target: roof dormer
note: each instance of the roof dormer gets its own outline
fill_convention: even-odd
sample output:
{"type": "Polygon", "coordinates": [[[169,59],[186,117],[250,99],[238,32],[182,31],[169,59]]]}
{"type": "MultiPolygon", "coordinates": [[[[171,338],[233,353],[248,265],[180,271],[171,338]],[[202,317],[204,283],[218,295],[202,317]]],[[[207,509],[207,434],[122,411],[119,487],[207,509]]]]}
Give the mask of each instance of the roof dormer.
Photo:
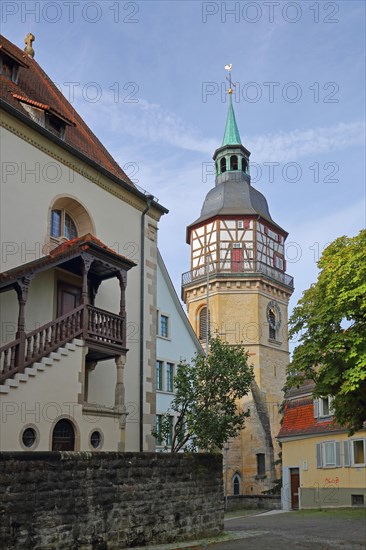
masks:
{"type": "Polygon", "coordinates": [[[29,67],[20,57],[14,55],[7,50],[0,46],[0,74],[6,78],[10,81],[16,84],[18,83],[19,67],[29,67]]]}
{"type": "Polygon", "coordinates": [[[24,96],[12,92],[13,97],[19,101],[23,108],[29,115],[33,121],[37,123],[61,139],[65,137],[66,126],[76,126],[73,122],[60,114],[54,109],[47,105],[24,96]]]}

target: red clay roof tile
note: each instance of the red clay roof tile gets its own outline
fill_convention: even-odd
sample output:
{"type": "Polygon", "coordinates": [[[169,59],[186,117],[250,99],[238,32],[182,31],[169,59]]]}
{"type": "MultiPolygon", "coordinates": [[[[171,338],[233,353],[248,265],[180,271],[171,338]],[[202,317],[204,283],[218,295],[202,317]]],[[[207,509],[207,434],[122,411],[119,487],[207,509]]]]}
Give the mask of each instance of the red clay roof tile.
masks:
{"type": "Polygon", "coordinates": [[[72,126],[68,126],[65,135],[64,141],[75,149],[79,151],[106,170],[133,187],[135,186],[82,119],[60,91],[34,59],[30,58],[27,54],[0,34],[0,50],[26,65],[19,67],[18,80],[17,85],[3,75],[0,75],[0,98],[24,115],[30,118],[29,114],[22,106],[16,95],[20,96],[39,104],[46,106],[66,120],[71,122],[72,126]]]}
{"type": "Polygon", "coordinates": [[[305,398],[300,398],[286,403],[281,429],[278,435],[278,438],[302,435],[307,435],[319,433],[325,433],[334,431],[338,431],[343,428],[333,422],[332,418],[320,419],[314,418],[314,409],[312,397],[307,397],[305,398]]]}

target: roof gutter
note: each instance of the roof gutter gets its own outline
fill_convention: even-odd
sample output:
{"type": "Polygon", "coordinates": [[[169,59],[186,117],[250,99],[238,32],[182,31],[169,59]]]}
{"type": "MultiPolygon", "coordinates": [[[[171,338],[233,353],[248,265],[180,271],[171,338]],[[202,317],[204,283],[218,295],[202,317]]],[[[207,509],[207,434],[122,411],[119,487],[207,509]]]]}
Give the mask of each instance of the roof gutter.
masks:
{"type": "Polygon", "coordinates": [[[139,370],[139,448],[140,452],[144,452],[143,429],[144,424],[143,420],[144,396],[144,321],[145,299],[144,289],[145,271],[145,217],[153,203],[153,195],[147,195],[146,198],[147,202],[146,206],[141,215],[141,229],[140,240],[141,244],[140,257],[140,350],[139,357],[140,361],[139,370]]]}

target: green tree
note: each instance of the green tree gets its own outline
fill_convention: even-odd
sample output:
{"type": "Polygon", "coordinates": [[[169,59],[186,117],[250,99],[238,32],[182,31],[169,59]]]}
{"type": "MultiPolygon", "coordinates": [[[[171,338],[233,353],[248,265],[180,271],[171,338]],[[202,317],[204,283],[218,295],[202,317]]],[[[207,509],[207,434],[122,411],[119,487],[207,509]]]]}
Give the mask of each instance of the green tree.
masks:
{"type": "Polygon", "coordinates": [[[306,379],[313,379],[315,383],[314,397],[333,395],[334,399],[333,403],[335,420],[340,424],[348,428],[350,435],[361,428],[366,418],[366,230],[362,230],[357,236],[350,238],[344,236],[337,239],[325,249],[318,263],[320,270],[317,282],[305,291],[290,319],[290,338],[300,334],[298,346],[295,350],[288,371],[287,388],[298,385],[306,379]]]}
{"type": "Polygon", "coordinates": [[[208,357],[197,355],[192,359],[191,363],[183,362],[178,366],[177,373],[174,381],[175,387],[175,396],[172,402],[170,410],[162,418],[158,430],[152,431],[159,444],[165,444],[171,440],[171,452],[177,452],[182,449],[193,451],[199,449],[211,452],[223,448],[224,443],[231,437],[235,437],[243,427],[247,412],[243,412],[238,405],[238,400],[248,393],[253,379],[253,368],[248,365],[248,354],[241,345],[235,346],[224,343],[217,337],[210,340],[210,348],[208,357]],[[177,419],[173,429],[170,419],[173,412],[177,419]]]}

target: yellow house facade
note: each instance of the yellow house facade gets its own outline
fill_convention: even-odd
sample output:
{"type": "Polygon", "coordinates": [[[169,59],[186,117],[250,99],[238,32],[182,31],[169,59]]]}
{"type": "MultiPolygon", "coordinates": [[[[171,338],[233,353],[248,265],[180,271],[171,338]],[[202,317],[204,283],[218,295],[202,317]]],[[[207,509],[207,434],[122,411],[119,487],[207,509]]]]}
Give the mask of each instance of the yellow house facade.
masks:
{"type": "Polygon", "coordinates": [[[366,498],[366,428],[349,437],[347,430],[333,423],[331,398],[327,397],[314,400],[312,396],[313,384],[309,382],[298,389],[291,390],[287,396],[283,421],[278,439],[282,446],[283,485],[282,494],[282,508],[286,510],[301,509],[365,506],[366,498]]]}

